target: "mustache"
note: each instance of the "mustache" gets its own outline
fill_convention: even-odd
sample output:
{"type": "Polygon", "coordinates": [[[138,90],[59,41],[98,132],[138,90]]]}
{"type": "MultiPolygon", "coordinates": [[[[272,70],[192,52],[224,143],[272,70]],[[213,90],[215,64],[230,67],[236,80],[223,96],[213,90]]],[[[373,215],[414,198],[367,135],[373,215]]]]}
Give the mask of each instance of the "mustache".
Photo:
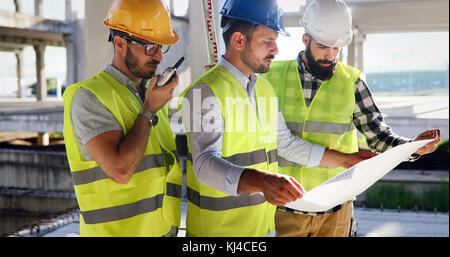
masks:
{"type": "Polygon", "coordinates": [[[269,55],[265,57],[264,60],[270,60],[275,58],[275,56],[273,55],[269,55]]]}
{"type": "Polygon", "coordinates": [[[145,66],[156,66],[160,64],[160,61],[154,60],[151,61],[146,63],[145,62],[145,66]]]}
{"type": "Polygon", "coordinates": [[[336,63],[336,60],[333,61],[323,60],[320,59],[316,61],[316,63],[329,64],[333,65],[334,64],[336,63]]]}

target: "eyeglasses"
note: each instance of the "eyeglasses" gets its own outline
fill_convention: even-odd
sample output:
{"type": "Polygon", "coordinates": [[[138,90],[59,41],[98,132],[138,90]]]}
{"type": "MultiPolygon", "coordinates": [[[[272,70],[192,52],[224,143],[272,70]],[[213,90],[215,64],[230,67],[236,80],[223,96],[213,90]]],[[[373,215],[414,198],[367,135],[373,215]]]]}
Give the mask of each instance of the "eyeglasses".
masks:
{"type": "Polygon", "coordinates": [[[130,42],[144,46],[145,50],[145,55],[150,56],[154,55],[158,50],[160,47],[163,54],[168,52],[170,45],[163,45],[152,43],[145,43],[137,41],[126,35],[119,35],[123,38],[129,42],[130,42]]]}

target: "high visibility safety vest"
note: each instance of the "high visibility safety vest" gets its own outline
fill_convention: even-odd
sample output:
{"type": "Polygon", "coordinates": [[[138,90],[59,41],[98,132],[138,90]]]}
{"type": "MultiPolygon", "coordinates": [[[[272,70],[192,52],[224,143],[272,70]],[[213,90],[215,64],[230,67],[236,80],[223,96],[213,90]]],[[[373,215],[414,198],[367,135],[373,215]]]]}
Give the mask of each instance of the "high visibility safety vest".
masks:
{"type": "MultiPolygon", "coordinates": [[[[162,236],[170,230],[171,224],[163,218],[162,209],[163,202],[171,204],[177,203],[175,189],[165,197],[167,173],[179,173],[179,166],[172,152],[175,146],[172,135],[166,131],[171,131],[168,126],[167,107],[158,112],[159,122],[151,131],[142,161],[127,184],[119,184],[111,180],[104,172],[95,161],[86,161],[78,148],[70,118],[70,111],[73,96],[80,87],[84,88],[92,92],[113,115],[120,125],[124,135],[131,131],[142,105],[130,91],[105,72],[101,72],[88,79],[69,86],[64,93],[64,136],[66,144],[67,155],[72,176],[76,195],[81,213],[80,218],[80,236],[162,236]]],[[[175,204],[174,209],[179,208],[175,204]]]]}
{"type": "MultiPolygon", "coordinates": [[[[332,78],[322,82],[308,109],[306,105],[296,60],[289,61],[277,61],[272,63],[270,71],[263,75],[271,84],[279,100],[279,105],[288,126],[293,134],[312,143],[320,145],[345,153],[353,153],[358,151],[356,128],[352,122],[355,104],[354,84],[360,76],[361,72],[340,62],[337,64],[335,72],[332,78]]],[[[306,190],[310,190],[315,187],[345,170],[340,167],[316,167],[308,168],[279,157],[279,172],[294,177],[303,185],[306,190]]]]}
{"type": "MultiPolygon", "coordinates": [[[[183,104],[183,98],[193,85],[202,82],[210,87],[220,106],[224,122],[224,130],[222,142],[222,158],[230,162],[245,168],[260,169],[276,173],[278,169],[277,158],[276,126],[277,114],[277,100],[272,88],[263,78],[259,77],[255,86],[255,93],[258,110],[257,114],[243,88],[233,76],[220,65],[216,65],[200,77],[181,94],[179,108],[192,108],[195,103],[183,104]]],[[[192,168],[192,160],[187,162],[187,183],[188,209],[186,222],[187,234],[193,236],[212,237],[210,236],[227,237],[241,236],[248,237],[262,236],[274,230],[274,216],[277,207],[267,202],[262,193],[246,194],[241,194],[237,196],[231,196],[199,182],[196,178],[192,168]]],[[[190,143],[188,138],[188,146],[190,152],[190,143]]]]}

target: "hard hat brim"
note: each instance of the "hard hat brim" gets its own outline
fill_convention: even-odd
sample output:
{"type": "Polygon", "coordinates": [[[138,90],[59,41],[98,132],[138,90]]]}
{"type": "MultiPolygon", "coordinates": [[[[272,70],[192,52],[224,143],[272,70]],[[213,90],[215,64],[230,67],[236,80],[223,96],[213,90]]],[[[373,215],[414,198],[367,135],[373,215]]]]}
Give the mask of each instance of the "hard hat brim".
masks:
{"type": "Polygon", "coordinates": [[[330,47],[337,47],[341,48],[347,46],[351,44],[353,37],[353,32],[351,31],[349,31],[344,39],[337,39],[332,41],[328,41],[320,38],[310,31],[308,30],[307,26],[305,26],[301,18],[299,21],[300,26],[304,28],[305,29],[305,33],[309,34],[312,37],[319,43],[325,46],[330,47]]]}
{"type": "Polygon", "coordinates": [[[290,34],[285,28],[281,27],[273,27],[267,26],[267,25],[251,19],[248,19],[244,17],[239,17],[228,15],[223,15],[226,17],[238,20],[241,20],[249,22],[254,24],[263,26],[281,34],[285,36],[290,37],[290,34]]]}

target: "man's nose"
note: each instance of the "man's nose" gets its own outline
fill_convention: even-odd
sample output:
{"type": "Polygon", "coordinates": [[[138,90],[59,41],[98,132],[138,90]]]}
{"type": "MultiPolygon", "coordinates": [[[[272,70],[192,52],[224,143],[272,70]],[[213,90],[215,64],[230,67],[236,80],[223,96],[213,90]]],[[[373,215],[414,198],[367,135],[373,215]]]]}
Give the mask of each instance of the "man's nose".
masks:
{"type": "Polygon", "coordinates": [[[162,61],[163,57],[162,55],[162,51],[161,48],[158,48],[158,49],[155,54],[154,54],[151,56],[153,60],[162,61]]]}
{"type": "Polygon", "coordinates": [[[339,49],[333,48],[332,49],[331,47],[326,49],[325,58],[328,61],[335,61],[335,59],[339,51],[339,49]]]}
{"type": "Polygon", "coordinates": [[[277,55],[279,52],[277,45],[276,41],[275,43],[274,41],[274,48],[272,50],[272,55],[277,55]]]}

